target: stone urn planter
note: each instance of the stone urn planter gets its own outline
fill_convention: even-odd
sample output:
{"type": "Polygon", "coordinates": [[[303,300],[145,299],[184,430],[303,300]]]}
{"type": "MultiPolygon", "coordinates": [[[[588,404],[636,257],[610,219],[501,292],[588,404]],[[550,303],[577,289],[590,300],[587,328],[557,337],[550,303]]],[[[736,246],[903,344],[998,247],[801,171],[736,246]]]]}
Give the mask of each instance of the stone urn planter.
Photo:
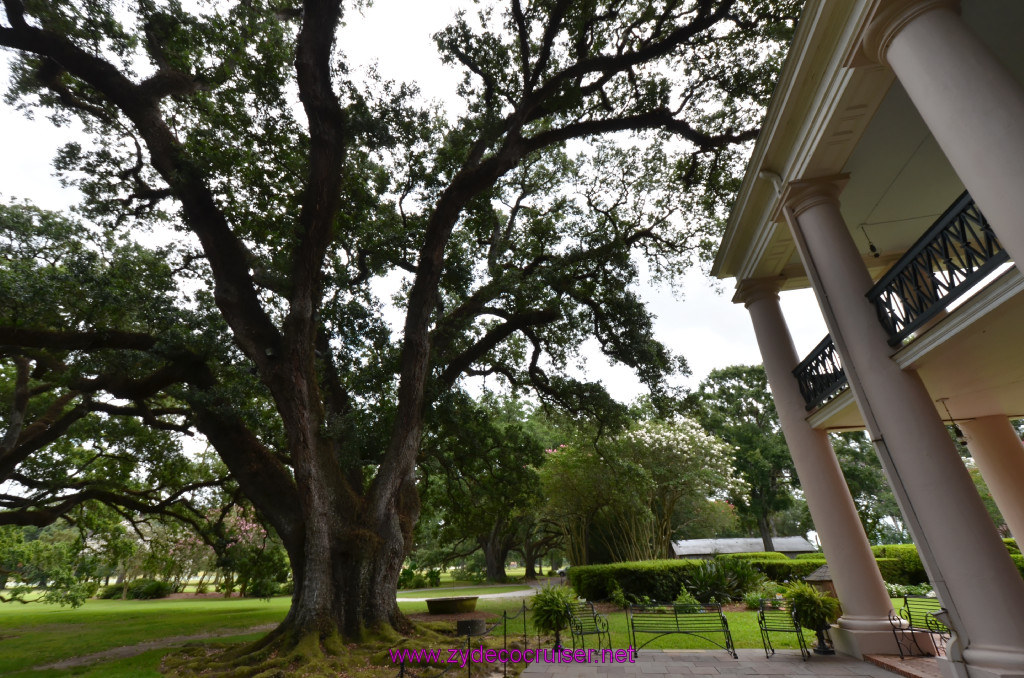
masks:
{"type": "Polygon", "coordinates": [[[458,596],[456,597],[432,598],[426,600],[429,614],[455,614],[475,611],[478,596],[458,596]]]}

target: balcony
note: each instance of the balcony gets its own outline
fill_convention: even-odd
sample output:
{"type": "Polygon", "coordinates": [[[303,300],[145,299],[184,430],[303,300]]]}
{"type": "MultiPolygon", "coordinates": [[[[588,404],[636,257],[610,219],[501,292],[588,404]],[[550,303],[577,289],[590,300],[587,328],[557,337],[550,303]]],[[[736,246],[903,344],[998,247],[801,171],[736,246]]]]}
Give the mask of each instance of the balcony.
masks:
{"type": "MultiPolygon", "coordinates": [[[[1008,256],[970,195],[965,191],[903,256],[879,280],[865,296],[875,305],[879,320],[888,335],[890,345],[898,346],[911,340],[916,332],[944,312],[953,302],[962,297],[1008,260],[1008,256]]],[[[847,381],[830,335],[826,337],[792,372],[797,379],[808,410],[819,408],[845,389],[847,381]]]]}
{"type": "Polygon", "coordinates": [[[801,394],[805,400],[807,410],[811,410],[827,402],[846,388],[847,378],[842,368],[839,356],[831,336],[827,335],[793,371],[793,375],[797,378],[801,394]]]}

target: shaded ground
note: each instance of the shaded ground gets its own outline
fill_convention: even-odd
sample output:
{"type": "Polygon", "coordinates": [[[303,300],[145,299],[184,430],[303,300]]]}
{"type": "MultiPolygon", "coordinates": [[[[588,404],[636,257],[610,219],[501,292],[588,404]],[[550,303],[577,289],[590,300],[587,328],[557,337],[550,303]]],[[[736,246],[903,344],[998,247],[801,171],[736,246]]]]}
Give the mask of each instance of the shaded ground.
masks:
{"type": "Polygon", "coordinates": [[[118,647],[87,655],[78,656],[47,664],[31,667],[35,670],[56,670],[67,669],[84,666],[101,661],[122,659],[135,656],[151,650],[173,647],[189,642],[241,635],[269,631],[276,627],[276,622],[247,628],[226,630],[217,632],[191,635],[172,636],[156,640],[139,643],[134,645],[118,647]]]}

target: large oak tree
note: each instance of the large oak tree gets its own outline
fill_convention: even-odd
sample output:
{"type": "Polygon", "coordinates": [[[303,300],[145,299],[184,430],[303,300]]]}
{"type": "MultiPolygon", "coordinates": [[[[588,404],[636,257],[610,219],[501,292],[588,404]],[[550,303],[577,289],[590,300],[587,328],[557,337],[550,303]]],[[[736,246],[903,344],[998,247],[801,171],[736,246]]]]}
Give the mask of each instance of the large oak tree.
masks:
{"type": "MultiPolygon", "coordinates": [[[[103,305],[106,300],[46,298],[49,311],[27,317],[4,313],[0,338],[20,380],[2,451],[15,466],[45,446],[22,447],[29,429],[62,436],[55,422],[83,403],[144,426],[199,431],[217,451],[245,495],[281,536],[295,574],[295,592],[289,615],[255,650],[338,648],[368,628],[405,627],[393,595],[419,510],[415,471],[423,432],[440,397],[476,375],[491,377],[581,410],[607,397],[600,387],[566,376],[585,339],[595,336],[606,356],[631,366],[656,395],[666,392],[662,377],[680,364],[653,338],[650,317],[635,292],[641,258],[655,275],[671,276],[712,239],[745,142],[753,140],[799,5],[795,0],[685,0],[633,1],[517,0],[457,17],[436,39],[442,58],[464,71],[465,113],[456,118],[418,100],[412,88],[350,70],[337,39],[340,23],[360,20],[341,0],[227,0],[199,6],[174,0],[89,1],[2,0],[0,44],[16,54],[11,98],[60,122],[78,118],[89,139],[64,148],[56,164],[85,194],[84,215],[109,238],[166,223],[177,229],[181,243],[164,257],[174,284],[143,291],[159,309],[150,313],[85,313],[68,322],[62,304],[103,305]],[[392,301],[403,319],[389,326],[389,303],[374,292],[400,276],[403,285],[392,301]],[[29,422],[36,387],[51,393],[51,417],[29,422]]],[[[36,258],[39,271],[55,264],[36,258]]]]}

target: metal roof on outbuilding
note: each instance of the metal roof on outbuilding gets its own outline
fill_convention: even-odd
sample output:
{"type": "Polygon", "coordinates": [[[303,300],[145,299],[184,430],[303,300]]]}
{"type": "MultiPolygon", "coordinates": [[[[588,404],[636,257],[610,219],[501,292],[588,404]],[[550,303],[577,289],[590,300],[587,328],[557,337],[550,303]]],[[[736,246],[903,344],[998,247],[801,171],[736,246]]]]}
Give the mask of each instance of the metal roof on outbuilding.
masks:
{"type": "MultiPolygon", "coordinates": [[[[672,544],[676,557],[701,556],[720,554],[743,553],[759,552],[764,550],[763,541],[759,538],[729,538],[725,539],[696,539],[676,541],[672,544]]],[[[795,553],[814,552],[818,549],[804,537],[799,536],[773,537],[774,551],[786,553],[795,553]]]]}

